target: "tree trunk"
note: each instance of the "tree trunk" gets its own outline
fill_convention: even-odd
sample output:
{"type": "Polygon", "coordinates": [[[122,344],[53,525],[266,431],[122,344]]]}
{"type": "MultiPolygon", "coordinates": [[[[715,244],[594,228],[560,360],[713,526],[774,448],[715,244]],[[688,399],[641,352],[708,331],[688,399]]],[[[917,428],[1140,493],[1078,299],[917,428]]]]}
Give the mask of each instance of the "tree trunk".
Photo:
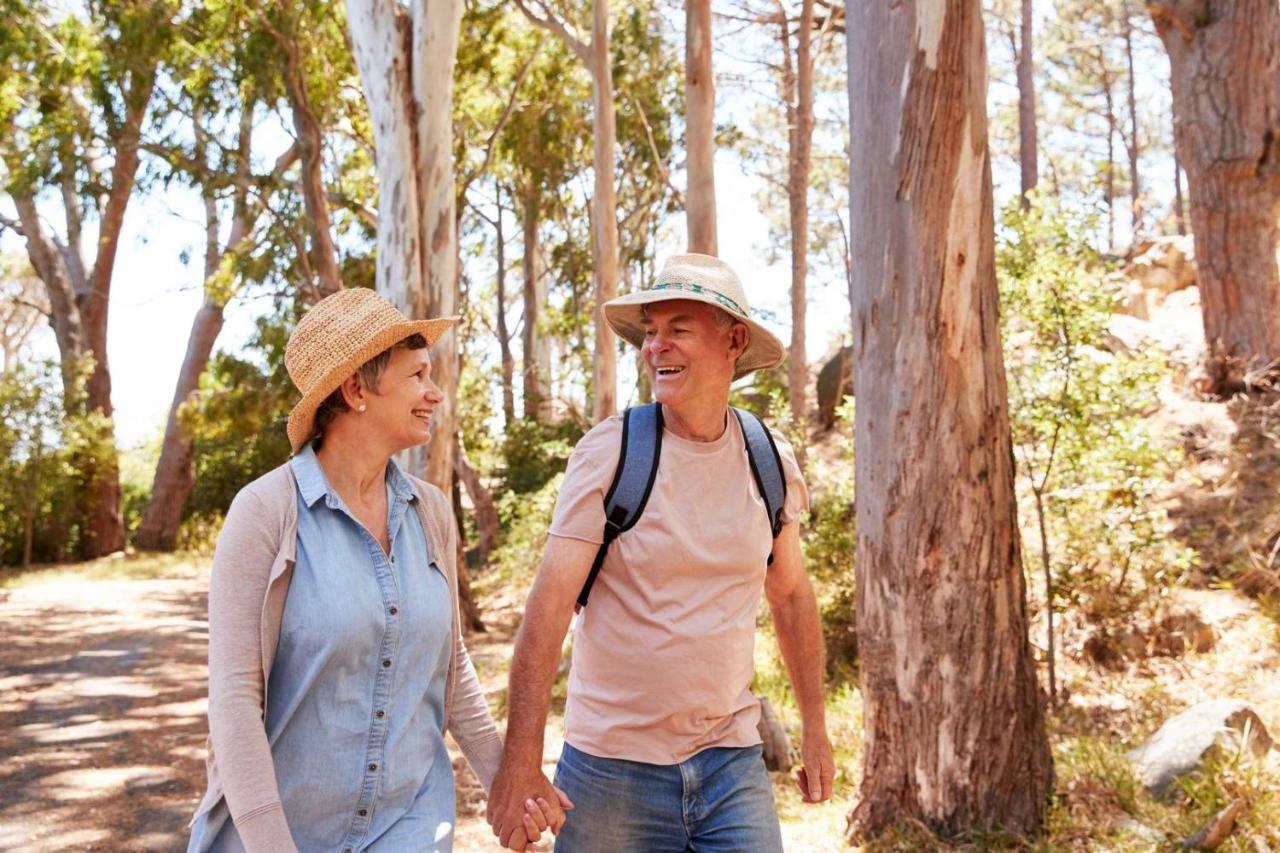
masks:
{"type": "MultiPolygon", "coordinates": [[[[458,311],[458,292],[456,195],[453,154],[452,92],[463,7],[463,0],[433,0],[429,3],[413,3],[413,90],[417,111],[417,170],[421,192],[422,260],[426,290],[425,317],[455,316],[458,311]]],[[[453,436],[456,429],[457,388],[460,370],[457,329],[450,329],[434,345],[433,379],[444,393],[443,405],[437,406],[432,418],[434,439],[427,447],[426,479],[449,493],[453,475],[453,436]]]]}
{"type": "Polygon", "coordinates": [[[1125,0],[1121,12],[1127,64],[1127,96],[1130,126],[1128,151],[1129,159],[1131,205],[1131,245],[1136,245],[1142,229],[1143,209],[1141,181],[1139,169],[1140,147],[1140,130],[1136,105],[1136,78],[1133,45],[1133,29],[1129,2],[1125,0]]]}
{"type": "Polygon", "coordinates": [[[541,327],[541,313],[546,301],[546,289],[539,260],[539,237],[540,215],[536,188],[527,194],[522,209],[523,254],[522,259],[524,320],[522,330],[522,360],[523,412],[526,419],[544,423],[551,421],[550,363],[549,344],[541,327]]]}
{"type": "Polygon", "coordinates": [[[710,0],[688,0],[686,7],[686,130],[687,176],[686,212],[689,251],[716,256],[718,250],[714,170],[714,121],[715,87],[712,63],[712,28],[710,0]]]}
{"type": "MultiPolygon", "coordinates": [[[[379,206],[377,290],[413,318],[453,315],[457,309],[457,243],[452,134],[452,76],[460,33],[462,3],[454,0],[414,4],[406,9],[391,0],[347,0],[348,26],[373,128],[379,181],[379,206]]],[[[433,416],[432,435],[422,467],[419,463],[420,453],[411,454],[406,463],[449,494],[453,483],[452,439],[456,426],[456,402],[459,367],[456,331],[450,330],[434,345],[433,378],[446,397],[433,416]]]]}
{"type": "Polygon", "coordinates": [[[1099,58],[1104,77],[1104,99],[1107,127],[1105,178],[1105,199],[1107,211],[1107,241],[1108,251],[1115,252],[1115,161],[1114,142],[1118,124],[1115,114],[1111,80],[1105,68],[1105,61],[1100,53],[1099,58]]]}
{"type": "Polygon", "coordinates": [[[496,321],[501,357],[502,402],[505,427],[509,428],[515,418],[514,409],[514,362],[510,341],[510,334],[506,319],[507,302],[506,285],[505,239],[503,227],[503,209],[500,188],[498,194],[497,215],[495,219],[497,270],[496,280],[497,294],[497,306],[496,321]]]}
{"type": "Polygon", "coordinates": [[[1280,8],[1274,0],[1187,0],[1148,6],[1171,61],[1176,152],[1187,176],[1191,223],[1206,337],[1210,351],[1210,374],[1218,390],[1225,391],[1241,386],[1246,372],[1272,367],[1280,357],[1280,276],[1276,256],[1280,207],[1280,118],[1280,8]]]}
{"type": "Polygon", "coordinates": [[[616,336],[604,319],[601,306],[617,295],[619,254],[614,165],[616,126],[609,37],[608,0],[592,0],[591,70],[593,81],[592,93],[594,116],[593,151],[595,227],[594,260],[596,336],[594,341],[593,382],[593,420],[598,423],[615,413],[617,404],[616,357],[616,336]]]}
{"type": "Polygon", "coordinates": [[[463,630],[484,632],[486,628],[481,617],[480,611],[471,589],[469,569],[465,557],[465,540],[462,522],[463,515],[459,483],[458,479],[451,479],[451,490],[446,493],[450,498],[456,525],[456,558],[458,594],[463,630]]]}
{"type": "Polygon", "coordinates": [[[474,514],[479,540],[477,544],[478,560],[482,566],[486,564],[500,534],[500,522],[498,512],[491,493],[485,486],[470,461],[460,440],[456,440],[454,451],[455,471],[459,480],[465,487],[474,509],[474,514]]]}
{"type": "Polygon", "coordinates": [[[950,838],[983,827],[1033,834],[1044,820],[1053,780],[1041,698],[1029,644],[994,266],[994,222],[986,112],[986,63],[980,3],[940,4],[904,1],[850,5],[848,33],[851,136],[861,144],[850,173],[854,272],[853,331],[856,368],[857,616],[866,741],[860,801],[849,817],[851,838],[872,837],[901,818],[916,819],[950,838]]]}
{"type": "Polygon", "coordinates": [[[1017,84],[1019,96],[1018,108],[1019,122],[1019,146],[1022,206],[1025,211],[1029,205],[1029,194],[1038,184],[1038,148],[1034,66],[1033,0],[1021,0],[1021,19],[1020,44],[1017,59],[1017,84]]]}
{"type": "Polygon", "coordinates": [[[810,176],[813,123],[813,63],[811,48],[814,8],[814,0],[804,0],[798,25],[797,43],[793,66],[791,55],[789,21],[782,15],[783,76],[786,93],[789,132],[788,193],[791,245],[791,337],[788,350],[788,401],[796,423],[803,425],[808,421],[808,371],[806,347],[808,216],[808,189],[810,176]]]}
{"type": "Polygon", "coordinates": [[[1186,220],[1182,188],[1182,178],[1183,170],[1175,152],[1173,159],[1174,172],[1175,204],[1174,213],[1177,235],[1186,235],[1186,220]]]}
{"type": "Polygon", "coordinates": [[[316,277],[317,299],[341,290],[342,285],[336,248],[331,235],[331,218],[323,174],[323,134],[308,97],[297,32],[284,35],[282,46],[286,54],[285,83],[300,155],[302,188],[309,235],[309,260],[316,277]]]}
{"type": "Polygon", "coordinates": [[[136,547],[144,550],[171,551],[175,549],[183,511],[195,483],[194,460],[194,439],[183,430],[179,416],[181,406],[196,390],[224,322],[223,305],[211,296],[206,296],[206,300],[194,318],[186,352],[180,371],[166,425],[163,443],[149,500],[136,536],[136,547]]]}

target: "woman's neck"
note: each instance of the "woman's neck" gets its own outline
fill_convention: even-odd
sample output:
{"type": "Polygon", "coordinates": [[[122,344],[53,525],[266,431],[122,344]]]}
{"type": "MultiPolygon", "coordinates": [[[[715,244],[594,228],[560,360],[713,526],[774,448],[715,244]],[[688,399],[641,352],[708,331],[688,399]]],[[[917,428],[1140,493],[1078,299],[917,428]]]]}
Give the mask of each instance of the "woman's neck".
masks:
{"type": "Polygon", "coordinates": [[[375,501],[385,488],[386,468],[391,456],[342,430],[335,430],[325,436],[315,455],[331,487],[348,503],[375,501]]]}

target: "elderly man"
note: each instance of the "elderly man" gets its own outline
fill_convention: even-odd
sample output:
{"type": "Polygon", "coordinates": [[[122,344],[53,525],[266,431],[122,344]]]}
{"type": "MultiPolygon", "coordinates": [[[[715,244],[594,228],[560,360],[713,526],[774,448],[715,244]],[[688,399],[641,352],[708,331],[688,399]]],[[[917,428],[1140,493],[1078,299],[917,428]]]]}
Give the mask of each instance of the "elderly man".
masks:
{"type": "Polygon", "coordinates": [[[749,459],[746,417],[738,419],[727,404],[732,380],[782,361],[783,345],[750,316],[743,286],[727,265],[711,256],[682,254],[669,260],[651,288],[606,303],[604,317],[622,338],[640,347],[660,410],[657,467],[639,518],[606,538],[606,500],[612,499],[625,420],[616,416],[594,427],[577,445],[567,468],[542,560],[518,637],[510,676],[507,743],[489,803],[489,819],[504,846],[524,847],[521,816],[530,797],[557,801],[540,768],[550,692],[575,604],[589,576],[594,580],[589,603],[577,623],[565,721],[565,745],[554,780],[576,806],[560,832],[555,849],[568,852],[781,851],[780,830],[758,733],[759,703],[751,693],[755,620],[762,591],[767,599],[803,721],[802,766],[796,777],[806,802],[829,798],[834,766],[823,709],[823,650],[816,598],[803,567],[797,519],[807,506],[807,492],[791,448],[775,433],[774,470],[786,484],[775,525],[766,510],[765,488],[749,459]]]}

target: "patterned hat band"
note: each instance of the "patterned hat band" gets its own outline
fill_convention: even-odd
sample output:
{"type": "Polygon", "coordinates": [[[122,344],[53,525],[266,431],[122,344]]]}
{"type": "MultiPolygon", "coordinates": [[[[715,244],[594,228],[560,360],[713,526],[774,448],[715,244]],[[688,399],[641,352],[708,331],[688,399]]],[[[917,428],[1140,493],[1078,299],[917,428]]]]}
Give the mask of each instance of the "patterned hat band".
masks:
{"type": "Polygon", "coordinates": [[[749,318],[749,314],[732,299],[716,290],[710,289],[697,284],[673,281],[656,283],[650,288],[651,291],[670,290],[679,290],[713,298],[720,305],[742,317],[749,318]]]}

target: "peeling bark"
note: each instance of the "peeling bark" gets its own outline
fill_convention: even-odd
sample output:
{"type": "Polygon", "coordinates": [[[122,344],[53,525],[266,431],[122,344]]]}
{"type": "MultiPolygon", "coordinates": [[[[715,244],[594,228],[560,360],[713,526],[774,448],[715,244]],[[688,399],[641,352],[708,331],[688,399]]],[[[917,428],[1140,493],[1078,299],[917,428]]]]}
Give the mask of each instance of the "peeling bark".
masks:
{"type": "Polygon", "coordinates": [[[1280,358],[1280,275],[1276,255],[1280,233],[1280,9],[1275,0],[1204,0],[1147,4],[1170,59],[1172,74],[1175,152],[1186,175],[1205,334],[1210,351],[1210,375],[1217,391],[1226,392],[1242,387],[1247,373],[1275,368],[1280,358]]]}
{"type": "Polygon", "coordinates": [[[865,749],[860,801],[850,815],[850,838],[873,837],[900,819],[916,819],[949,838],[982,828],[1033,834],[1043,823],[1053,782],[1042,702],[1029,644],[994,266],[994,222],[986,113],[986,64],[980,3],[853,4],[848,32],[851,134],[861,145],[850,174],[856,412],[857,567],[856,588],[859,660],[864,701],[865,749]]]}
{"type": "MultiPolygon", "coordinates": [[[[442,0],[402,7],[393,0],[347,0],[348,26],[374,133],[379,186],[378,262],[376,276],[378,291],[412,317],[452,316],[457,310],[457,244],[452,133],[452,84],[463,6],[460,0],[442,0]]],[[[459,369],[456,331],[450,329],[433,348],[433,378],[446,396],[433,415],[433,440],[427,446],[420,473],[449,494],[453,477],[452,440],[456,425],[456,400],[459,369]]],[[[409,467],[419,469],[416,453],[409,467]]]]}

